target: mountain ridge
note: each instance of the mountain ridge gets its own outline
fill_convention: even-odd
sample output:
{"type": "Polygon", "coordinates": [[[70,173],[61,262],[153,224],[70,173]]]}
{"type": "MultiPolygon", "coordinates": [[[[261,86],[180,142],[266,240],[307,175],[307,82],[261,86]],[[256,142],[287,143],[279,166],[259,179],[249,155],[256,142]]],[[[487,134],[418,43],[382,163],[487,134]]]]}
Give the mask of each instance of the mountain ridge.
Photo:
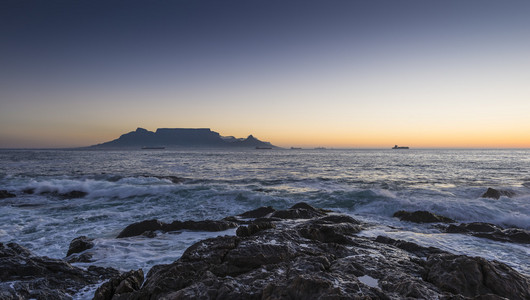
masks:
{"type": "Polygon", "coordinates": [[[104,149],[119,148],[166,147],[177,147],[224,148],[280,148],[268,142],[262,141],[250,135],[246,138],[236,138],[232,136],[224,137],[209,128],[158,128],[155,132],[139,127],[136,130],[123,134],[118,138],[110,141],[90,146],[88,148],[104,149]]]}

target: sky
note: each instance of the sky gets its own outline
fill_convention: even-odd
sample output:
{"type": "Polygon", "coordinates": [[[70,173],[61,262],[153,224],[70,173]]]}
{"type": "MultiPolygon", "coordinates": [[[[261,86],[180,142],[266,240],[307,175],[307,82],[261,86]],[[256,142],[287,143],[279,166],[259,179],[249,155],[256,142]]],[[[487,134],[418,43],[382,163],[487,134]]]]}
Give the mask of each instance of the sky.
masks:
{"type": "Polygon", "coordinates": [[[199,0],[99,1],[44,1],[6,0],[0,2],[0,148],[63,147],[87,146],[111,140],[139,127],[154,131],[158,128],[209,128],[226,136],[245,137],[251,135],[279,146],[357,148],[387,148],[396,144],[419,148],[530,148],[530,1],[479,0],[453,1],[405,0],[401,1],[307,0],[303,1],[247,0],[206,1],[199,0]]]}

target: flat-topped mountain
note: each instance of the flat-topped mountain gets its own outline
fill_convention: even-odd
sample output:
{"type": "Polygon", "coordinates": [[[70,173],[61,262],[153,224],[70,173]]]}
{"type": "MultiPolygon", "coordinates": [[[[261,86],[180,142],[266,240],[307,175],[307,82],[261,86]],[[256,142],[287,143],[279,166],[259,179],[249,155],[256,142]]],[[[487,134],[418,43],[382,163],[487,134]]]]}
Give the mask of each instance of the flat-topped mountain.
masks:
{"type": "Polygon", "coordinates": [[[141,128],[137,128],[136,130],[122,135],[117,139],[107,142],[91,146],[89,148],[137,148],[168,147],[218,147],[222,148],[229,147],[252,148],[279,148],[270,143],[261,141],[250,135],[246,138],[224,137],[218,133],[207,128],[200,128],[196,129],[188,128],[159,128],[154,132],[141,128]]]}

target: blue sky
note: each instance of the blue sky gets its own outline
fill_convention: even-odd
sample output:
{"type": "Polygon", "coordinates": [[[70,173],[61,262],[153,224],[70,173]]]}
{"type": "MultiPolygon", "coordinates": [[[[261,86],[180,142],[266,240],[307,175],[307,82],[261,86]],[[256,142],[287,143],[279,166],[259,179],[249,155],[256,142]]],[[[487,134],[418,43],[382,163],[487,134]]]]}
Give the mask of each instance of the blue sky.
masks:
{"type": "Polygon", "coordinates": [[[250,134],[283,146],[385,147],[397,143],[420,147],[530,147],[530,87],[530,1],[341,1],[3,1],[0,5],[0,67],[0,147],[60,147],[89,145],[112,139],[137,127],[153,130],[159,127],[208,127],[225,135],[246,136],[250,134]]]}

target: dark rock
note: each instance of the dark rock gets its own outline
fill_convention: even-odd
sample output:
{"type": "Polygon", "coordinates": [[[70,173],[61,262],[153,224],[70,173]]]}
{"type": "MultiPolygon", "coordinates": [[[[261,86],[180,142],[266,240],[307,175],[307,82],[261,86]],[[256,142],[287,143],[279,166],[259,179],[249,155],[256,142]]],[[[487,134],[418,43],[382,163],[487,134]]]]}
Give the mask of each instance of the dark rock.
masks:
{"type": "Polygon", "coordinates": [[[469,297],[474,297],[491,294],[515,300],[520,299],[530,299],[530,281],[504,264],[496,261],[488,261],[483,258],[448,254],[431,255],[426,262],[426,272],[422,277],[427,281],[432,283],[444,291],[454,294],[469,297]]]}
{"type": "MultiPolygon", "coordinates": [[[[528,279],[501,263],[463,256],[452,255],[435,248],[427,248],[408,242],[382,237],[371,239],[354,235],[362,225],[351,217],[329,216],[298,221],[277,221],[263,224],[256,220],[238,228],[237,236],[222,236],[201,241],[188,248],[180,259],[171,264],[155,266],[150,270],[142,287],[129,293],[129,299],[400,299],[410,298],[431,299],[500,299],[504,297],[511,299],[523,299],[528,296],[522,287],[528,287],[528,279]],[[482,281],[474,278],[481,272],[482,281]],[[473,267],[474,262],[481,267],[473,267]]],[[[305,208],[295,208],[291,210],[310,210],[305,208]]]]}
{"type": "Polygon", "coordinates": [[[360,225],[362,223],[361,222],[347,215],[331,214],[333,215],[330,215],[320,218],[319,221],[323,221],[333,223],[348,223],[360,225]]]}
{"type": "Polygon", "coordinates": [[[73,266],[63,260],[53,259],[46,257],[35,256],[27,249],[17,244],[13,243],[6,244],[0,243],[0,287],[2,299],[28,299],[32,298],[41,299],[71,299],[71,296],[87,285],[91,285],[118,274],[119,272],[111,268],[91,267],[85,270],[73,266]]]}
{"type": "Polygon", "coordinates": [[[43,195],[49,195],[63,199],[72,199],[81,198],[85,197],[88,193],[82,191],[75,190],[68,192],[64,193],[60,193],[57,191],[50,192],[50,191],[41,192],[40,194],[43,195]]]}
{"type": "Polygon", "coordinates": [[[420,223],[451,223],[456,222],[449,218],[442,216],[437,215],[433,213],[426,211],[416,211],[412,212],[402,211],[397,211],[393,216],[405,221],[420,223]]]}
{"type": "Polygon", "coordinates": [[[519,243],[526,244],[530,244],[530,231],[528,230],[517,228],[512,228],[504,229],[496,225],[487,223],[479,222],[474,222],[472,223],[464,223],[457,225],[449,225],[445,230],[445,232],[450,233],[459,233],[472,235],[477,237],[486,238],[498,241],[519,243]]]}
{"type": "Polygon", "coordinates": [[[70,199],[81,198],[85,197],[88,193],[81,191],[74,190],[66,193],[60,193],[59,196],[64,199],[70,199]]]}
{"type": "Polygon", "coordinates": [[[216,220],[193,221],[175,221],[169,224],[153,219],[131,224],[124,229],[116,238],[122,238],[146,234],[146,236],[151,237],[156,236],[155,231],[160,231],[167,232],[181,230],[212,231],[213,232],[219,231],[223,231],[228,229],[237,227],[236,223],[223,220],[215,221],[216,220]]]}
{"type": "Polygon", "coordinates": [[[273,223],[269,222],[254,222],[246,226],[240,226],[236,231],[236,235],[244,237],[245,236],[249,236],[266,229],[272,229],[276,227],[273,223]]]}
{"type": "Polygon", "coordinates": [[[239,216],[243,218],[260,218],[265,217],[270,214],[276,211],[275,209],[270,206],[266,207],[261,207],[254,210],[248,211],[237,216],[239,216]]]}
{"type": "Polygon", "coordinates": [[[396,247],[406,251],[414,254],[420,257],[426,257],[430,255],[435,254],[443,253],[445,252],[437,248],[431,247],[424,247],[411,242],[401,240],[397,240],[387,237],[383,236],[379,236],[374,240],[377,242],[392,245],[396,247]]]}
{"type": "Polygon", "coordinates": [[[488,188],[486,192],[480,197],[485,198],[499,199],[501,196],[512,197],[516,195],[514,192],[506,190],[499,190],[491,188],[488,188]]]}
{"type": "Polygon", "coordinates": [[[117,238],[122,238],[141,235],[142,234],[147,231],[152,231],[161,230],[164,225],[165,224],[155,219],[151,220],[147,220],[136,223],[131,224],[129,225],[123,230],[118,234],[117,238]]]}
{"type": "Polygon", "coordinates": [[[155,238],[157,235],[156,231],[146,231],[141,234],[141,235],[149,238],[155,238]]]}
{"type": "Polygon", "coordinates": [[[92,248],[94,245],[93,239],[88,238],[85,236],[81,236],[72,240],[69,246],[66,256],[69,256],[74,253],[79,253],[92,248]]]}
{"type": "Polygon", "coordinates": [[[22,192],[25,194],[33,194],[35,193],[35,189],[33,188],[26,188],[28,189],[24,189],[22,192]]]}
{"type": "Polygon", "coordinates": [[[72,240],[69,247],[65,260],[70,263],[81,262],[87,263],[92,261],[93,254],[89,252],[85,252],[85,251],[94,247],[93,239],[90,239],[85,236],[81,236],[72,240]]]}
{"type": "Polygon", "coordinates": [[[139,290],[144,279],[144,274],[141,268],[135,271],[133,270],[130,271],[117,276],[113,277],[103,284],[96,290],[93,300],[109,300],[130,299],[132,293],[139,290]]]}
{"type": "Polygon", "coordinates": [[[11,193],[6,190],[0,190],[0,199],[11,198],[16,197],[16,195],[11,193]]]}

